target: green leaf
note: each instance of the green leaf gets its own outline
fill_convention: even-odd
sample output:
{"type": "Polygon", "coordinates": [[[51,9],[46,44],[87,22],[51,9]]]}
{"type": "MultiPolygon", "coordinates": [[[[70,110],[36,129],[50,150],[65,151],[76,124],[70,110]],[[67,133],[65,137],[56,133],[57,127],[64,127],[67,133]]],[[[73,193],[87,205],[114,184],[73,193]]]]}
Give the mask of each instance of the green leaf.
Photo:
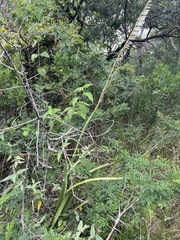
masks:
{"type": "Polygon", "coordinates": [[[83,233],[85,229],[86,229],[90,226],[86,225],[83,226],[83,221],[81,220],[78,225],[78,228],[77,229],[79,233],[78,233],[80,236],[80,233],[83,233]]]}
{"type": "Polygon", "coordinates": [[[38,21],[42,21],[41,20],[43,16],[43,9],[42,8],[38,8],[35,12],[35,15],[38,21]]]}
{"type": "Polygon", "coordinates": [[[70,107],[69,108],[67,114],[69,120],[71,120],[74,113],[74,108],[70,107]]]}
{"type": "Polygon", "coordinates": [[[84,87],[84,89],[86,89],[91,86],[93,85],[91,84],[86,84],[82,87],[84,87]]]}
{"type": "MultiPolygon", "coordinates": [[[[54,227],[60,216],[62,212],[66,210],[66,209],[69,205],[71,203],[72,197],[73,196],[71,192],[66,192],[65,194],[65,192],[67,188],[67,175],[66,177],[65,175],[65,180],[64,180],[62,188],[60,193],[59,196],[57,204],[54,215],[50,223],[49,227],[52,228],[54,227]]],[[[64,174],[66,175],[66,173],[64,174]]]]}
{"type": "Polygon", "coordinates": [[[29,131],[23,131],[23,136],[26,137],[29,135],[29,131]]]}
{"type": "Polygon", "coordinates": [[[103,240],[100,236],[96,236],[96,240],[103,240]]]}
{"type": "Polygon", "coordinates": [[[34,62],[36,58],[38,58],[39,55],[37,54],[32,54],[31,56],[31,60],[34,62]]]}
{"type": "Polygon", "coordinates": [[[59,150],[57,156],[57,160],[59,161],[62,155],[62,150],[59,150]]]}
{"type": "Polygon", "coordinates": [[[75,93],[83,91],[85,89],[83,87],[79,87],[75,89],[74,92],[75,93]]]}
{"type": "Polygon", "coordinates": [[[53,110],[51,106],[48,106],[48,110],[47,112],[51,117],[53,114],[53,110]]]}
{"type": "Polygon", "coordinates": [[[89,105],[83,102],[78,102],[78,109],[77,114],[81,116],[83,119],[86,119],[87,113],[89,113],[89,107],[86,106],[89,105]]]}
{"type": "Polygon", "coordinates": [[[79,98],[80,97],[75,97],[71,100],[70,104],[74,107],[79,98]]]}
{"type": "Polygon", "coordinates": [[[18,176],[25,172],[26,170],[27,172],[27,168],[23,169],[21,169],[16,173],[17,175],[18,176]]]}
{"type": "Polygon", "coordinates": [[[81,220],[78,225],[77,231],[78,230],[80,232],[82,232],[83,224],[82,220],[81,220]]]}
{"type": "Polygon", "coordinates": [[[8,176],[2,180],[0,181],[3,182],[10,180],[15,184],[16,180],[16,176],[17,175],[13,174],[8,176]]]}
{"type": "Polygon", "coordinates": [[[78,223],[80,219],[80,217],[77,211],[74,211],[76,220],[78,223]]]}
{"type": "Polygon", "coordinates": [[[23,132],[23,136],[26,137],[28,136],[30,131],[31,131],[31,128],[29,127],[26,127],[22,128],[23,132]]]}
{"type": "Polygon", "coordinates": [[[11,180],[15,185],[16,181],[16,178],[27,170],[27,168],[23,169],[20,169],[18,172],[8,176],[2,180],[0,181],[2,182],[6,182],[4,181],[11,180]]]}
{"type": "Polygon", "coordinates": [[[24,131],[23,134],[24,137],[27,137],[29,135],[29,131],[24,131]]]}
{"type": "Polygon", "coordinates": [[[80,116],[85,120],[87,116],[88,115],[84,112],[78,111],[77,114],[78,115],[80,116]]]}
{"type": "Polygon", "coordinates": [[[47,73],[45,69],[44,68],[40,68],[36,70],[38,71],[38,72],[41,76],[45,77],[46,73],[47,73]]]}
{"type": "MultiPolygon", "coordinates": [[[[0,207],[2,205],[9,200],[10,196],[9,195],[7,196],[2,196],[1,194],[0,203],[0,207]]],[[[4,192],[3,193],[4,195],[4,192]]]]}
{"type": "Polygon", "coordinates": [[[91,84],[85,84],[84,86],[76,88],[74,91],[74,93],[78,92],[82,92],[83,90],[88,88],[88,87],[93,85],[91,84]]]}
{"type": "Polygon", "coordinates": [[[103,168],[111,165],[115,163],[107,163],[102,165],[101,165],[95,168],[90,170],[89,173],[93,173],[93,172],[103,168]]]}
{"type": "Polygon", "coordinates": [[[112,181],[117,180],[115,181],[120,180],[123,178],[117,177],[100,177],[98,178],[91,178],[75,184],[76,185],[71,186],[67,191],[68,192],[75,188],[79,186],[90,182],[99,181],[112,181]]]}
{"type": "Polygon", "coordinates": [[[6,227],[6,231],[5,234],[6,238],[4,239],[8,240],[12,239],[13,233],[14,232],[13,229],[15,223],[13,221],[9,223],[8,223],[6,227]]]}
{"type": "Polygon", "coordinates": [[[39,55],[46,58],[49,58],[50,57],[48,53],[49,52],[43,52],[39,55]]]}
{"type": "Polygon", "coordinates": [[[88,98],[93,104],[93,96],[91,92],[86,92],[82,95],[89,97],[88,98]]]}
{"type": "Polygon", "coordinates": [[[89,240],[95,237],[95,230],[94,223],[91,227],[90,232],[90,236],[88,240],[89,240]]]}

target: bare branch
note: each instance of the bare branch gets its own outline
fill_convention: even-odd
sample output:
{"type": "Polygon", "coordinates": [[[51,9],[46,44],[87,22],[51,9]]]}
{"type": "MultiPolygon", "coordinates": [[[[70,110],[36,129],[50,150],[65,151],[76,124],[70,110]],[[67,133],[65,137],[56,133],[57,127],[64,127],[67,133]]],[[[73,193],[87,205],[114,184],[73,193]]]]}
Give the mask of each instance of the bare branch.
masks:
{"type": "MultiPolygon", "coordinates": [[[[134,206],[134,204],[140,199],[135,200],[137,201],[132,202],[132,203],[127,205],[121,213],[120,207],[119,205],[119,210],[118,215],[115,221],[113,228],[112,227],[111,231],[106,239],[106,240],[110,240],[113,235],[116,230],[117,232],[117,229],[116,228],[119,223],[119,222],[123,222],[121,220],[121,218],[128,210],[134,206]]],[[[131,198],[130,197],[129,202],[131,201],[132,195],[131,198]]]]}
{"type": "Polygon", "coordinates": [[[38,118],[37,122],[36,137],[36,156],[37,166],[39,166],[39,140],[40,126],[40,121],[38,118]]]}
{"type": "Polygon", "coordinates": [[[31,123],[37,120],[37,118],[33,118],[35,119],[32,119],[26,122],[13,126],[1,129],[0,128],[0,132],[4,132],[8,131],[12,129],[16,129],[21,128],[21,127],[31,123]]]}
{"type": "Polygon", "coordinates": [[[134,204],[138,202],[139,200],[139,198],[134,201],[130,204],[131,200],[133,199],[134,193],[134,191],[131,195],[131,196],[128,201],[128,203],[125,208],[124,208],[122,212],[121,213],[120,207],[119,205],[119,210],[118,215],[114,223],[114,225],[112,229],[111,230],[111,231],[106,239],[106,240],[110,240],[113,235],[114,232],[118,230],[116,228],[119,222],[122,222],[124,224],[121,220],[121,217],[131,208],[133,208],[134,204]]]}
{"type": "Polygon", "coordinates": [[[0,89],[0,91],[9,91],[15,89],[23,88],[23,86],[16,86],[12,87],[0,89]]]}

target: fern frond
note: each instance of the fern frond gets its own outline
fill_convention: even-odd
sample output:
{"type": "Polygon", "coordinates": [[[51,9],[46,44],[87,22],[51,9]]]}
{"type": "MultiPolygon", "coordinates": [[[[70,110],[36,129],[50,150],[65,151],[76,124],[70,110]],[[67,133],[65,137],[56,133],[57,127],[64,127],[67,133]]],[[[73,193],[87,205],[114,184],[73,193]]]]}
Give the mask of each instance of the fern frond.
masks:
{"type": "Polygon", "coordinates": [[[149,0],[146,4],[138,19],[137,20],[137,21],[130,35],[121,51],[118,57],[121,60],[119,61],[123,61],[126,54],[128,50],[132,47],[133,43],[132,41],[138,39],[136,38],[140,37],[141,31],[144,24],[146,18],[148,14],[152,4],[152,0],[149,0]]]}

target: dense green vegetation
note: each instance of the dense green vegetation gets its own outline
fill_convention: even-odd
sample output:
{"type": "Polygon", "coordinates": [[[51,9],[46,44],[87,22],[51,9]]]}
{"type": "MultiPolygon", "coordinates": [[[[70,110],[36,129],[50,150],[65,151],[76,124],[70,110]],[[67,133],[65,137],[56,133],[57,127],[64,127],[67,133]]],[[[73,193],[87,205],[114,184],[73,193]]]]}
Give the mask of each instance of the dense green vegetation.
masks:
{"type": "Polygon", "coordinates": [[[97,1],[93,0],[2,0],[0,16],[0,189],[0,239],[9,240],[40,240],[68,240],[93,239],[136,240],[179,239],[180,210],[179,195],[180,174],[179,167],[180,147],[179,143],[180,133],[180,60],[180,30],[179,1],[160,0],[156,1],[110,0],[97,1]]]}

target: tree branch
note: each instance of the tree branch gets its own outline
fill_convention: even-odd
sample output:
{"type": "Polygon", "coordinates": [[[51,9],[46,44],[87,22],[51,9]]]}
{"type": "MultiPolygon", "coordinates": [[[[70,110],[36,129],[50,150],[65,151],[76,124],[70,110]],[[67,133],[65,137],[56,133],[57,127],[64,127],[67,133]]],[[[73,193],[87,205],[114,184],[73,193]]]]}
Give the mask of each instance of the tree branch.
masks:
{"type": "MultiPolygon", "coordinates": [[[[117,229],[116,228],[120,221],[121,221],[121,217],[131,208],[133,207],[135,203],[140,199],[138,197],[138,199],[130,204],[127,204],[127,205],[121,213],[120,207],[119,205],[119,210],[118,215],[114,223],[114,225],[112,229],[111,230],[111,231],[106,239],[106,240],[110,240],[114,233],[117,229]]],[[[133,197],[133,192],[132,195],[129,200],[129,203],[133,197]]]]}
{"type": "MultiPolygon", "coordinates": [[[[166,33],[164,34],[155,35],[141,39],[139,39],[131,40],[132,43],[140,43],[147,42],[151,40],[158,39],[170,38],[174,37],[172,38],[177,38],[180,36],[168,33],[166,33]]],[[[109,53],[106,59],[108,61],[109,61],[117,56],[118,52],[120,52],[120,50],[124,47],[125,41],[124,41],[120,46],[116,48],[113,52],[109,53]]]]}
{"type": "Polygon", "coordinates": [[[32,119],[26,122],[13,126],[1,129],[0,128],[0,132],[4,132],[8,131],[12,129],[16,129],[21,128],[21,127],[31,123],[37,120],[37,118],[33,118],[35,119],[32,119]]]}

